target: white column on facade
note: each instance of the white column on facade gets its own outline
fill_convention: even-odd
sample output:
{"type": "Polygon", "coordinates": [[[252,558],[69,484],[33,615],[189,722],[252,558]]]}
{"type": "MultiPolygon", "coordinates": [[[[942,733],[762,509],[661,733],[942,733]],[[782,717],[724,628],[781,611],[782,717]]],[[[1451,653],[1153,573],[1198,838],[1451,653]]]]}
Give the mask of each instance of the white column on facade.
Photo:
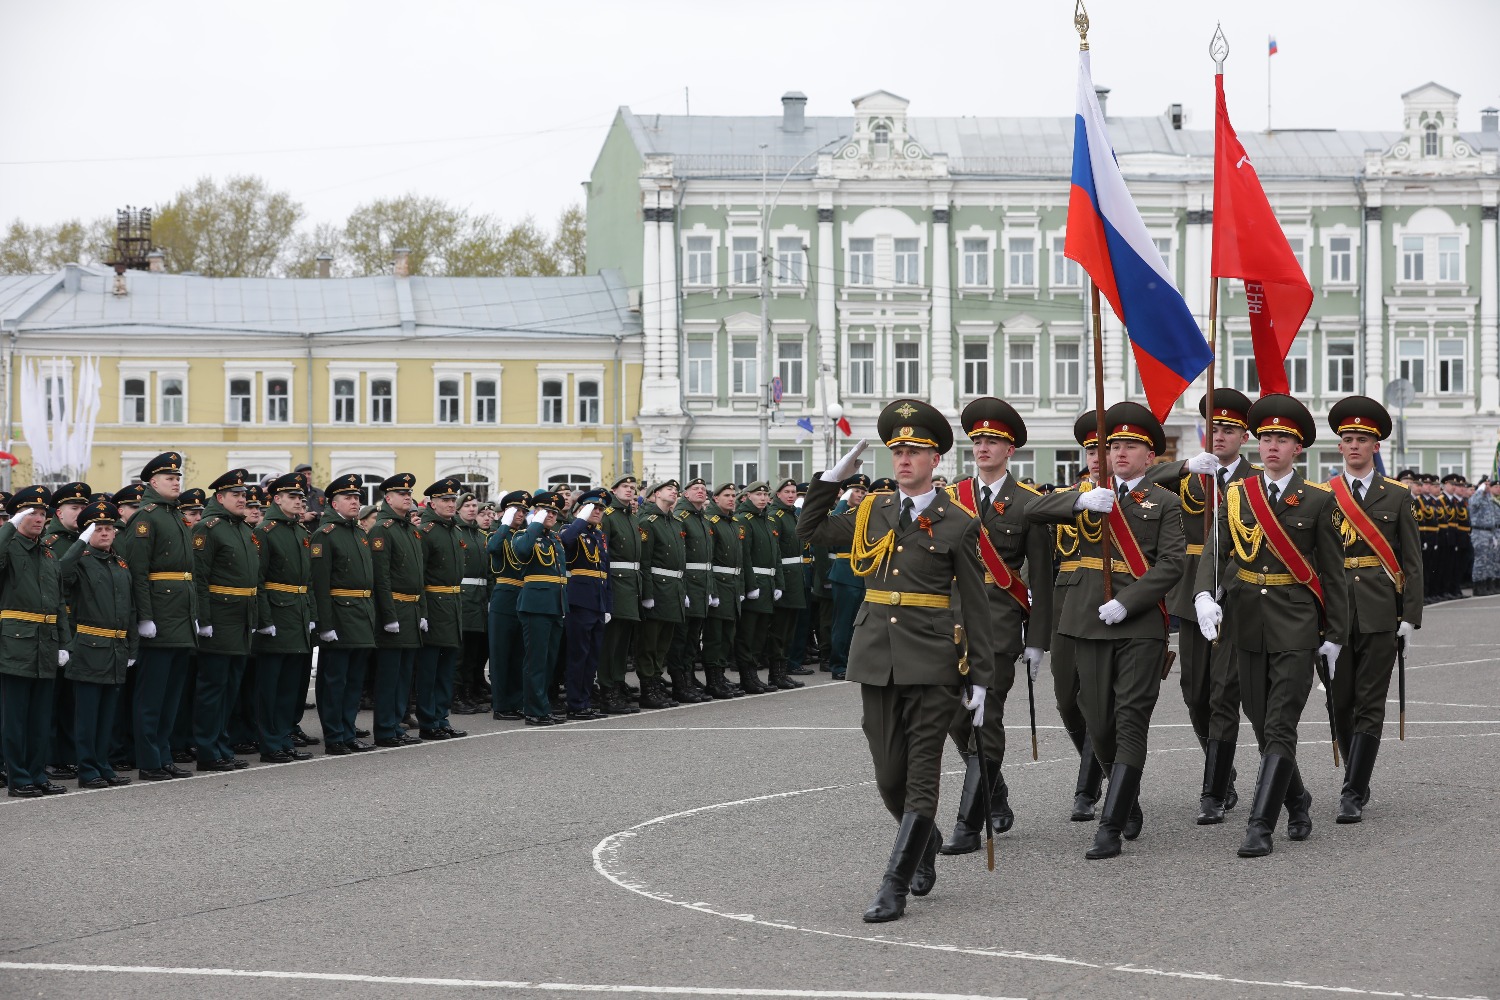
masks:
{"type": "Polygon", "coordinates": [[[834,212],[831,192],[825,191],[820,194],[817,212],[818,234],[815,250],[815,273],[817,277],[816,307],[818,331],[818,406],[825,412],[828,405],[841,399],[837,351],[838,339],[836,305],[836,249],[833,218],[834,212]]]}
{"type": "Polygon", "coordinates": [[[1365,229],[1363,238],[1365,258],[1363,299],[1365,303],[1364,331],[1365,395],[1378,400],[1383,400],[1386,380],[1384,363],[1385,347],[1383,256],[1383,237],[1382,214],[1379,191],[1371,189],[1368,194],[1369,199],[1365,209],[1365,229]]]}
{"type": "Polygon", "coordinates": [[[652,412],[654,400],[653,390],[660,378],[661,327],[659,298],[660,282],[659,256],[660,252],[660,239],[657,220],[656,187],[654,183],[643,184],[643,209],[644,227],[642,264],[641,313],[643,329],[643,378],[641,408],[643,412],[652,412]]]}
{"type": "Polygon", "coordinates": [[[677,272],[677,240],[676,215],[672,189],[658,189],[657,226],[659,238],[658,291],[660,338],[660,357],[658,375],[662,397],[666,402],[666,411],[675,413],[681,410],[681,373],[679,363],[680,334],[678,316],[680,302],[677,272]]]}
{"type": "Polygon", "coordinates": [[[946,415],[956,416],[958,412],[954,373],[952,307],[952,284],[950,275],[949,218],[948,192],[946,188],[940,192],[932,209],[931,246],[932,255],[931,363],[930,402],[946,415]]]}
{"type": "Polygon", "coordinates": [[[1124,328],[1114,313],[1107,299],[1101,298],[1101,304],[1105,403],[1106,407],[1126,397],[1126,363],[1127,339],[1124,328]]]}
{"type": "Polygon", "coordinates": [[[1497,277],[1497,212],[1497,189],[1490,185],[1482,192],[1481,225],[1481,242],[1479,294],[1480,380],[1479,411],[1484,414],[1493,414],[1500,410],[1500,365],[1497,323],[1497,277]]]}
{"type": "Polygon", "coordinates": [[[1201,207],[1187,211],[1184,244],[1184,267],[1182,291],[1191,312],[1207,336],[1207,323],[1209,280],[1211,260],[1211,241],[1208,237],[1212,214],[1211,208],[1202,207],[1206,203],[1211,204],[1210,198],[1198,193],[1190,199],[1201,207]]]}

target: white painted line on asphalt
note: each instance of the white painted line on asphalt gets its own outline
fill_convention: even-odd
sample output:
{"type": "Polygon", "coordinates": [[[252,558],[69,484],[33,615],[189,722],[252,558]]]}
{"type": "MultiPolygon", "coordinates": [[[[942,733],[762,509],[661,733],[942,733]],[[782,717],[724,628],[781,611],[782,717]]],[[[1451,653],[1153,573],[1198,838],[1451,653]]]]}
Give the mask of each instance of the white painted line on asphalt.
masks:
{"type": "Polygon", "coordinates": [[[1208,973],[1195,973],[1175,972],[1130,965],[1114,966],[1113,971],[1235,985],[1251,985],[1324,992],[1356,994],[1369,996],[1411,998],[1415,1000],[1488,1000],[1482,996],[1448,996],[1420,993],[1374,990],[1363,990],[1346,987],[1323,986],[1293,981],[1258,981],[1231,977],[1208,973]]]}
{"type": "Polygon", "coordinates": [[[1441,667],[1450,667],[1500,663],[1500,658],[1486,658],[1470,660],[1419,664],[1412,664],[1407,666],[1408,671],[1441,667]]]}
{"type": "Polygon", "coordinates": [[[507,990],[664,995],[789,998],[807,998],[811,1000],[1025,1000],[991,995],[924,992],[897,992],[841,990],[818,990],[565,983],[426,977],[406,977],[332,973],[175,967],[103,965],[64,963],[32,963],[0,961],[0,969],[85,973],[130,974],[343,982],[389,985],[415,985],[507,990]]]}
{"type": "MultiPolygon", "coordinates": [[[[1458,707],[1492,709],[1500,709],[1500,705],[1459,703],[1449,703],[1429,701],[1420,701],[1408,699],[1407,705],[1416,705],[1446,707],[1458,707]]],[[[1400,704],[1399,698],[1387,698],[1387,704],[1400,704]]]]}

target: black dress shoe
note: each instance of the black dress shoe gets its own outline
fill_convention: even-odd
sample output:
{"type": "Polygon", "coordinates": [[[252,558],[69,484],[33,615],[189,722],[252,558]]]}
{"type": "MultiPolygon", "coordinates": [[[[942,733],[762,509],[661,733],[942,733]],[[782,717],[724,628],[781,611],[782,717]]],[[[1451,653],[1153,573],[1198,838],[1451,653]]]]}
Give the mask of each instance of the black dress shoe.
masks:
{"type": "Polygon", "coordinates": [[[249,767],[249,762],[235,758],[231,758],[228,762],[234,770],[245,769],[249,767]]]}
{"type": "Polygon", "coordinates": [[[312,759],[313,755],[307,752],[294,749],[284,752],[294,761],[303,761],[312,759]]]}
{"type": "Polygon", "coordinates": [[[403,741],[401,737],[383,737],[375,739],[375,746],[382,748],[397,748],[406,745],[403,741]]]}
{"type": "Polygon", "coordinates": [[[567,714],[568,719],[574,721],[583,721],[595,719],[603,717],[603,713],[593,708],[586,709],[577,711],[569,710],[567,714]]]}
{"type": "Polygon", "coordinates": [[[497,721],[519,721],[525,718],[522,712],[502,711],[492,713],[492,718],[497,721]]]}
{"type": "Polygon", "coordinates": [[[195,761],[197,756],[195,751],[191,749],[182,749],[172,751],[172,758],[175,763],[189,763],[195,761]]]}
{"type": "Polygon", "coordinates": [[[275,764],[286,763],[290,763],[293,759],[289,753],[285,751],[276,751],[269,753],[261,753],[260,758],[261,762],[275,764]]]}
{"type": "Polygon", "coordinates": [[[349,755],[354,752],[344,743],[330,742],[323,750],[325,755],[349,755]]]}
{"type": "Polygon", "coordinates": [[[18,786],[14,786],[10,787],[7,793],[9,797],[41,797],[45,794],[40,788],[34,785],[18,786]]]}
{"type": "Polygon", "coordinates": [[[200,772],[229,772],[235,769],[233,763],[228,760],[215,760],[211,761],[199,761],[195,769],[200,772]]]}
{"type": "Polygon", "coordinates": [[[246,755],[258,753],[260,749],[257,742],[249,741],[233,744],[231,749],[236,754],[244,754],[246,755]]]}
{"type": "Polygon", "coordinates": [[[127,776],[110,776],[105,778],[106,782],[111,786],[121,786],[130,784],[133,780],[127,776]]]}
{"type": "Polygon", "coordinates": [[[179,767],[174,763],[166,763],[162,769],[172,778],[188,778],[192,776],[192,772],[179,767]]]}
{"type": "Polygon", "coordinates": [[[77,766],[73,764],[58,764],[46,766],[45,772],[49,778],[68,779],[77,779],[79,771],[77,766]]]}
{"type": "Polygon", "coordinates": [[[542,727],[555,725],[558,723],[550,716],[534,717],[527,716],[525,719],[525,725],[530,726],[542,727]]]}
{"type": "Polygon", "coordinates": [[[805,666],[799,666],[799,667],[788,669],[787,672],[790,675],[797,676],[814,675],[816,671],[805,666]]]}
{"type": "Polygon", "coordinates": [[[141,769],[139,772],[139,778],[143,781],[162,781],[171,780],[173,776],[163,769],[141,769]]]}
{"type": "Polygon", "coordinates": [[[423,744],[424,740],[403,732],[396,737],[402,746],[410,746],[423,744]]]}
{"type": "Polygon", "coordinates": [[[101,776],[84,781],[79,781],[79,789],[104,789],[110,787],[110,782],[101,776]]]}
{"type": "Polygon", "coordinates": [[[111,768],[117,772],[123,771],[134,770],[135,768],[134,762],[129,760],[110,761],[111,768]]]}
{"type": "Polygon", "coordinates": [[[419,735],[422,740],[432,741],[445,740],[451,738],[445,729],[430,729],[424,728],[419,730],[419,735]]]}
{"type": "Polygon", "coordinates": [[[441,731],[446,734],[446,738],[451,739],[465,737],[470,734],[466,731],[457,730],[450,726],[445,726],[441,731]]]}
{"type": "Polygon", "coordinates": [[[291,736],[291,740],[295,747],[303,747],[319,745],[322,742],[320,738],[311,736],[297,729],[291,736]]]}
{"type": "Polygon", "coordinates": [[[356,739],[346,742],[345,746],[353,752],[357,753],[372,752],[379,748],[368,743],[364,743],[356,739]]]}
{"type": "Polygon", "coordinates": [[[55,795],[62,794],[68,791],[66,787],[44,779],[44,781],[36,783],[32,786],[38,789],[45,795],[55,795]]]}

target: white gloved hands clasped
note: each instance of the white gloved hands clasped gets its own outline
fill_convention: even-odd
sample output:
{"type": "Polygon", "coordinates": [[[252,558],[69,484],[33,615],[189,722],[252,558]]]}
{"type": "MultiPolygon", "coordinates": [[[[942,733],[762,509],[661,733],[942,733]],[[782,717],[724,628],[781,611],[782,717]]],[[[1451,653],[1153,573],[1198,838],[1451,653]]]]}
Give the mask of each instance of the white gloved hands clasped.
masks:
{"type": "Polygon", "coordinates": [[[760,594],[760,588],[756,588],[749,591],[745,594],[745,599],[750,600],[755,600],[759,598],[760,594]]]}
{"type": "Polygon", "coordinates": [[[425,632],[429,631],[429,624],[427,618],[420,618],[418,625],[421,632],[425,632]]]}
{"type": "Polygon", "coordinates": [[[200,637],[205,638],[212,638],[214,633],[213,630],[213,626],[211,625],[199,625],[196,630],[196,634],[200,637]]]}
{"type": "Polygon", "coordinates": [[[1185,467],[1189,472],[1208,475],[1215,475],[1220,467],[1217,457],[1208,452],[1202,452],[1185,461],[1185,467]]]}
{"type": "Polygon", "coordinates": [[[609,624],[612,619],[612,614],[609,612],[604,612],[604,622],[606,625],[609,624]]]}
{"type": "Polygon", "coordinates": [[[383,625],[383,630],[388,633],[395,634],[400,632],[400,626],[399,622],[391,622],[383,625]]]}
{"type": "Polygon", "coordinates": [[[708,599],[708,604],[710,608],[715,608],[719,607],[721,602],[719,597],[710,595],[708,599]]]}
{"type": "Polygon", "coordinates": [[[1076,511],[1087,510],[1103,514],[1109,513],[1115,505],[1116,496],[1113,490],[1108,487],[1099,486],[1081,493],[1075,502],[1074,507],[1076,511]]]}
{"type": "Polygon", "coordinates": [[[649,609],[654,609],[656,603],[653,597],[641,601],[640,603],[642,608],[649,609]]]}
{"type": "Polygon", "coordinates": [[[683,600],[683,604],[684,608],[690,608],[691,604],[690,597],[684,596],[683,600]]]}
{"type": "Polygon", "coordinates": [[[277,633],[276,626],[272,624],[256,630],[258,634],[274,638],[277,633]]]}
{"type": "Polygon", "coordinates": [[[862,438],[830,469],[820,474],[819,478],[823,481],[839,483],[853,475],[860,465],[860,456],[868,445],[868,440],[862,438]]]}
{"type": "Polygon", "coordinates": [[[1336,664],[1342,649],[1342,645],[1329,641],[1324,641],[1317,650],[1319,656],[1325,659],[1327,665],[1328,679],[1332,681],[1335,674],[1336,664]]]}
{"type": "Polygon", "coordinates": [[[154,621],[138,621],[138,634],[140,638],[149,639],[154,639],[157,635],[157,628],[154,621]]]}
{"type": "Polygon", "coordinates": [[[1100,620],[1107,625],[1116,625],[1127,618],[1127,610],[1118,599],[1114,599],[1101,606],[1098,612],[1100,620]]]}
{"type": "Polygon", "coordinates": [[[1414,634],[1416,628],[1410,621],[1403,621],[1398,625],[1397,636],[1398,641],[1405,642],[1414,634]]]}
{"type": "Polygon", "coordinates": [[[58,654],[58,667],[65,667],[70,659],[70,655],[68,651],[59,649],[58,654]]]}
{"type": "Polygon", "coordinates": [[[1221,608],[1209,593],[1201,592],[1195,596],[1194,605],[1200,631],[1206,640],[1212,642],[1218,639],[1220,625],[1223,617],[1221,608]]]}
{"type": "Polygon", "coordinates": [[[325,643],[332,643],[338,641],[338,635],[336,630],[329,630],[319,634],[319,638],[325,643]]]}
{"type": "Polygon", "coordinates": [[[780,601],[783,595],[783,591],[780,589],[773,589],[773,601],[780,601]]]}
{"type": "Polygon", "coordinates": [[[1023,649],[1022,658],[1026,666],[1030,680],[1035,681],[1038,676],[1044,653],[1042,649],[1028,646],[1023,649]]]}
{"type": "Polygon", "coordinates": [[[976,728],[982,728],[984,721],[984,709],[986,697],[986,689],[982,686],[975,686],[970,693],[964,696],[962,701],[963,707],[971,712],[972,725],[976,728]]]}

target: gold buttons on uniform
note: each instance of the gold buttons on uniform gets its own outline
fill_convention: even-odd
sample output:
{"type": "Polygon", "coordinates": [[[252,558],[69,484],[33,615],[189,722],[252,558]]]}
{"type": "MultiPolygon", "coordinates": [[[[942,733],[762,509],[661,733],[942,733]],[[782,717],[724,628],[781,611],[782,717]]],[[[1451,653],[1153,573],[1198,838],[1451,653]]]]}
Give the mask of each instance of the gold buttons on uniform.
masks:
{"type": "Polygon", "coordinates": [[[904,547],[901,545],[897,545],[896,550],[898,553],[904,551],[904,547]]]}
{"type": "Polygon", "coordinates": [[[892,570],[892,575],[894,575],[899,576],[900,572],[899,568],[892,570]]]}
{"type": "Polygon", "coordinates": [[[1353,578],[1354,582],[1358,582],[1360,581],[1360,577],[1356,574],[1353,578]]]}
{"type": "Polygon", "coordinates": [[[894,624],[895,623],[897,623],[897,618],[893,616],[893,617],[890,618],[890,622],[894,624]]]}

